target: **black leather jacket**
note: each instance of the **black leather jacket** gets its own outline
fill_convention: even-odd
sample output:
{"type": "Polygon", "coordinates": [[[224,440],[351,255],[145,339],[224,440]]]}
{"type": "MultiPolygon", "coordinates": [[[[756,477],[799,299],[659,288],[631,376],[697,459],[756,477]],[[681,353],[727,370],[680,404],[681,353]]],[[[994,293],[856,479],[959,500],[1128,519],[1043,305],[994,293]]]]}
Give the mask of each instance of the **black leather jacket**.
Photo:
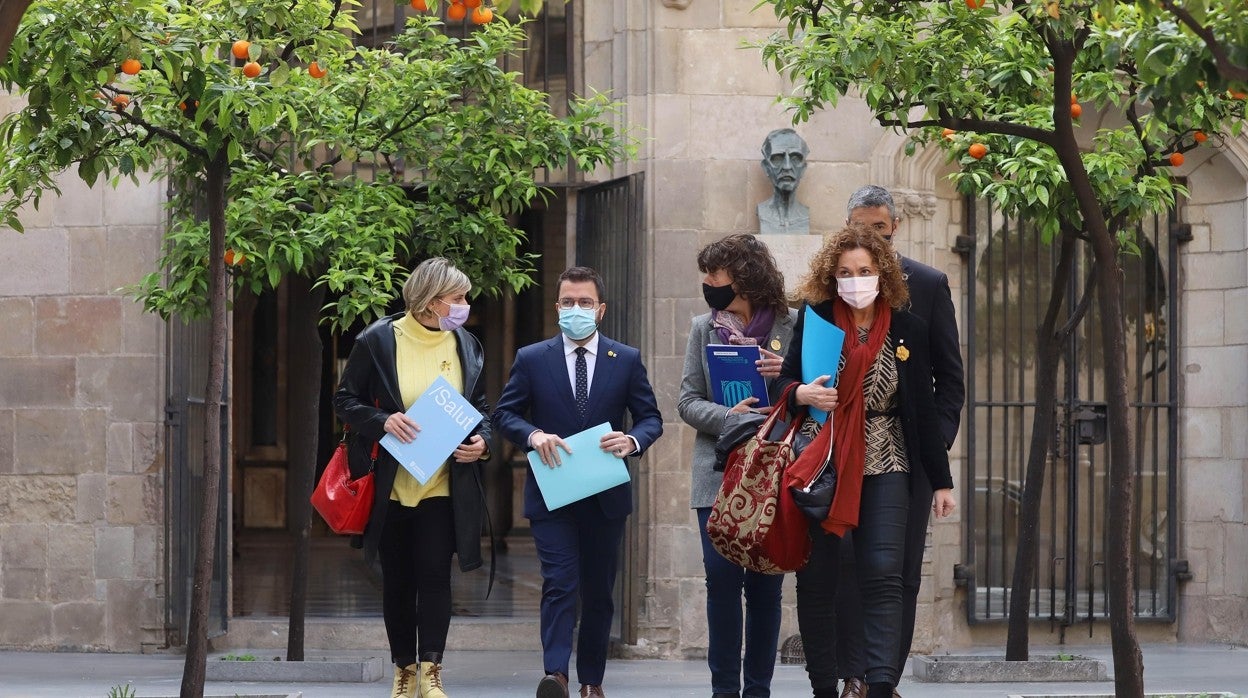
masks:
{"type": "MultiPolygon", "coordinates": [[[[392,324],[404,315],[400,313],[377,320],[358,335],[334,397],[335,413],[351,430],[350,465],[353,477],[361,476],[370,465],[372,445],[385,434],[384,423],[389,415],[404,410],[398,385],[395,338],[392,324]]],[[[461,570],[466,572],[482,566],[481,524],[485,501],[480,470],[478,463],[459,463],[452,460],[450,466],[450,489],[455,531],[455,546],[461,570]]],[[[464,393],[485,417],[472,433],[490,442],[491,424],[482,380],[483,350],[478,340],[465,329],[454,329],[463,376],[464,393]]],[[[372,561],[377,549],[399,463],[383,448],[379,448],[376,462],[374,503],[362,541],[367,560],[372,561]]]]}

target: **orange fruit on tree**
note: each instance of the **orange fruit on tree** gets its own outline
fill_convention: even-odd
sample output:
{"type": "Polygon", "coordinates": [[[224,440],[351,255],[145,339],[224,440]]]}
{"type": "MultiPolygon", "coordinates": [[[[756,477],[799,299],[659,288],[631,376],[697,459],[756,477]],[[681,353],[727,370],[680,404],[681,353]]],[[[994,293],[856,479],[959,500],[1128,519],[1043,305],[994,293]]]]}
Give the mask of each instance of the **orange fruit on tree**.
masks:
{"type": "Polygon", "coordinates": [[[1230,94],[1231,97],[1238,100],[1243,100],[1248,99],[1248,93],[1237,91],[1232,91],[1230,94]]]}
{"type": "Polygon", "coordinates": [[[1077,103],[1078,102],[1078,98],[1076,93],[1072,92],[1071,95],[1071,102],[1069,102],[1073,105],[1077,103]]]}
{"type": "Polygon", "coordinates": [[[1077,119],[1081,117],[1082,111],[1082,106],[1078,103],[1073,103],[1070,108],[1070,111],[1072,119],[1077,119]]]}
{"type": "Polygon", "coordinates": [[[1193,135],[1194,140],[1198,143],[1203,143],[1207,141],[1208,137],[1203,131],[1196,131],[1193,135]]]}
{"type": "Polygon", "coordinates": [[[111,99],[112,103],[117,110],[124,110],[130,104],[130,97],[124,94],[118,94],[111,99]]]}
{"type": "Polygon", "coordinates": [[[976,10],[982,8],[985,0],[965,0],[965,4],[969,9],[976,10]]]}
{"type": "Polygon", "coordinates": [[[474,24],[483,25],[492,21],[494,17],[493,11],[487,7],[478,7],[472,11],[471,19],[474,24]]]}
{"type": "Polygon", "coordinates": [[[942,131],[942,137],[946,139],[952,140],[956,132],[954,129],[948,128],[944,128],[942,131]]]}
{"type": "Polygon", "coordinates": [[[318,79],[322,78],[327,74],[327,70],[319,65],[318,62],[314,61],[308,65],[308,74],[312,77],[318,79]]]}
{"type": "Polygon", "coordinates": [[[1185,156],[1179,152],[1174,152],[1169,155],[1168,159],[1172,167],[1179,167],[1183,165],[1185,160],[1185,156]]]}
{"type": "Polygon", "coordinates": [[[243,66],[242,71],[245,76],[249,78],[256,78],[261,74],[262,70],[260,64],[256,62],[248,62],[243,66]]]}
{"type": "Polygon", "coordinates": [[[424,12],[428,11],[428,6],[426,0],[411,0],[410,6],[415,10],[419,12],[424,12]]]}
{"type": "Polygon", "coordinates": [[[988,153],[988,147],[981,143],[972,143],[966,152],[973,158],[978,160],[983,158],[988,153]]]}
{"type": "Polygon", "coordinates": [[[181,111],[185,112],[187,108],[187,105],[185,101],[182,101],[178,103],[178,109],[181,111]]]}
{"type": "Polygon", "coordinates": [[[242,252],[237,252],[232,249],[227,249],[224,254],[224,260],[227,266],[235,266],[243,264],[245,261],[245,256],[242,252]]]}
{"type": "Polygon", "coordinates": [[[467,8],[460,2],[453,2],[448,5],[447,12],[447,18],[452,21],[462,21],[467,15],[467,8]]]}
{"type": "Polygon", "coordinates": [[[476,9],[482,5],[482,0],[462,0],[464,5],[469,9],[476,9]]]}
{"type": "Polygon", "coordinates": [[[249,50],[251,45],[249,41],[240,39],[232,43],[231,52],[234,57],[240,60],[245,60],[249,58],[249,50]]]}
{"type": "Polygon", "coordinates": [[[121,62],[120,67],[122,72],[128,75],[136,75],[142,70],[142,64],[138,59],[132,58],[127,58],[121,62]]]}

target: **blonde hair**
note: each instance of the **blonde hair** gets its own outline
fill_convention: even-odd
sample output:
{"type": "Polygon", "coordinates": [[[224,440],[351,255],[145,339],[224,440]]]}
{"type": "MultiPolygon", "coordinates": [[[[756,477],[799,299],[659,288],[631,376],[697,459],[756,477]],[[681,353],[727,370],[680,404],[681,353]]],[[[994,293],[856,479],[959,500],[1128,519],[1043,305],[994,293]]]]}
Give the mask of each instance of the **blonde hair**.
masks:
{"type": "Polygon", "coordinates": [[[909,292],[901,269],[900,260],[889,242],[872,229],[860,224],[850,224],[838,232],[827,236],[820,250],[812,257],[808,273],[803,277],[794,294],[796,298],[814,304],[837,296],[835,272],[842,254],[855,249],[866,249],[879,271],[880,297],[895,310],[903,310],[909,304],[909,292]]]}
{"type": "Polygon", "coordinates": [[[404,285],[402,292],[407,311],[417,318],[428,311],[428,306],[433,300],[452,293],[467,292],[471,289],[471,282],[463,272],[457,269],[451,261],[442,257],[434,257],[424,261],[413,270],[404,285]]]}

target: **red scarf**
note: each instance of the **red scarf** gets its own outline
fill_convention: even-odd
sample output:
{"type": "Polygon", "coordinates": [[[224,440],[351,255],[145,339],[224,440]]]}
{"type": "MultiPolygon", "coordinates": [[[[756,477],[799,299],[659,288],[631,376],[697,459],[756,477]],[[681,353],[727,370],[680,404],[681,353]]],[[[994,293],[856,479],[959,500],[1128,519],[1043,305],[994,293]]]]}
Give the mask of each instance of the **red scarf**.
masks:
{"type": "Polygon", "coordinates": [[[846,361],[837,381],[838,402],[833,415],[834,461],[838,476],[836,489],[828,516],[821,524],[825,531],[840,536],[858,525],[862,482],[864,477],[866,452],[865,433],[865,406],[863,381],[867,371],[879,353],[889,332],[891,321],[891,309],[888,304],[877,300],[875,307],[875,316],[865,344],[859,342],[857,329],[850,307],[838,297],[833,300],[833,317],[836,325],[845,332],[843,354],[846,361]]]}

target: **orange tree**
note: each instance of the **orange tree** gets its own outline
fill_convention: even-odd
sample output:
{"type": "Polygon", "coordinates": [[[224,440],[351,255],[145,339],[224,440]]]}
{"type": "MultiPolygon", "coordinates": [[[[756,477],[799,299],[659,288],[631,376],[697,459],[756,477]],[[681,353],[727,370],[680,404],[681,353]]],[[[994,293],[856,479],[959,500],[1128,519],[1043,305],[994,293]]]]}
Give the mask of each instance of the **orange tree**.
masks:
{"type": "Polygon", "coordinates": [[[1028,592],[1033,578],[1041,489],[1051,430],[1059,346],[1091,301],[1064,298],[1076,251],[1082,243],[1091,247],[1093,262],[1087,287],[1095,290],[1103,351],[1110,448],[1107,575],[1117,696],[1142,696],[1142,660],[1135,635],[1133,587],[1134,456],[1128,408],[1124,315],[1119,254],[1135,251],[1134,228],[1143,216],[1167,209],[1180,189],[1168,169],[1212,135],[1238,136],[1244,109],[1238,89],[1209,59],[1207,45],[1160,12],[1130,4],[1061,0],[894,2],[887,0],[766,0],[787,28],[761,43],[765,61],[792,80],[795,92],[784,99],[799,122],[818,109],[835,106],[852,88],[882,125],[910,134],[909,153],[924,145],[947,151],[959,192],[985,198],[1007,215],[1030,222],[1061,250],[1047,310],[1037,334],[1036,411],[1020,513],[1019,541],[1012,584],[1007,659],[1027,659],[1028,592]],[[1075,132],[1086,106],[1100,113],[1095,135],[1081,143],[1075,132]]]}
{"type": "MultiPolygon", "coordinates": [[[[204,452],[205,473],[182,696],[202,695],[220,467],[220,398],[224,381],[226,296],[231,286],[260,294],[287,279],[314,293],[332,294],[322,319],[338,329],[383,313],[406,261],[432,255],[451,256],[481,290],[519,289],[530,283],[531,259],[521,252],[522,235],[507,219],[544,192],[535,179],[536,168],[594,167],[629,155],[631,144],[611,127],[613,105],[600,95],[572,102],[564,119],[552,115],[545,97],[498,67],[500,57],[523,44],[521,27],[498,19],[463,41],[444,36],[435,17],[419,16],[383,47],[355,47],[356,3],[345,0],[251,3],[234,0],[39,0],[29,8],[0,73],[0,86],[24,96],[25,107],[0,119],[0,222],[21,231],[18,210],[57,188],[57,175],[72,169],[89,185],[150,173],[169,176],[174,192],[159,267],[133,288],[146,309],[164,316],[211,318],[204,452]]],[[[292,470],[310,475],[315,469],[315,437],[291,454],[292,470]]],[[[315,329],[317,301],[305,332],[320,350],[315,329]]],[[[315,415],[316,386],[307,395],[315,415]]]]}

